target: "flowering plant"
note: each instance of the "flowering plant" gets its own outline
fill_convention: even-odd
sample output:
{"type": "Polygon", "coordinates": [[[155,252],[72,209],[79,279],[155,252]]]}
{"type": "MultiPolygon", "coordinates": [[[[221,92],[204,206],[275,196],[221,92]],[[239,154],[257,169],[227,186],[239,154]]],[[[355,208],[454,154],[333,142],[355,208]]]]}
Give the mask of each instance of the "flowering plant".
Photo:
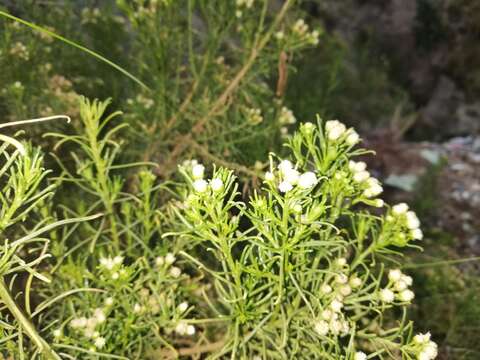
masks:
{"type": "MultiPolygon", "coordinates": [[[[211,180],[204,179],[205,167],[195,161],[184,164],[180,169],[189,184],[184,190],[184,200],[174,208],[183,231],[163,235],[189,239],[190,250],[180,252],[213,286],[212,290],[203,294],[220,331],[210,333],[218,348],[217,357],[226,355],[257,359],[292,358],[352,359],[359,360],[373,358],[434,359],[438,350],[428,334],[412,337],[412,324],[406,321],[405,310],[414,298],[414,294],[409,288],[413,280],[393,265],[399,250],[422,238],[419,220],[403,203],[390,208],[378,197],[383,191],[379,181],[371,176],[364,162],[352,160],[367,151],[355,148],[360,139],[356,131],[335,120],[317,124],[303,123],[288,144],[292,157],[280,160],[274,153],[270,157],[270,170],[265,173],[263,191],[254,192],[247,202],[242,201],[233,171],[214,167],[211,180]],[[394,308],[401,309],[399,321],[391,320],[394,308]]],[[[206,321],[202,328],[205,336],[210,322],[206,321]]]]}

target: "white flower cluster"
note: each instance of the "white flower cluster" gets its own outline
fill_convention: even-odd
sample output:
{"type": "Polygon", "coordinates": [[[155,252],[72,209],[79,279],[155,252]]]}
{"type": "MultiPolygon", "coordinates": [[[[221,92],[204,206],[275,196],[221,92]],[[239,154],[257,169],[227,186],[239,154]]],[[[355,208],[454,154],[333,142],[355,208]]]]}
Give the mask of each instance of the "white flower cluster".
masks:
{"type": "Polygon", "coordinates": [[[436,343],[432,341],[430,333],[420,334],[414,336],[413,343],[418,352],[417,353],[417,360],[432,360],[436,358],[438,354],[438,347],[436,343]]]}
{"type": "Polygon", "coordinates": [[[257,108],[248,108],[246,111],[247,117],[247,121],[250,123],[254,125],[261,123],[263,121],[263,117],[261,111],[261,109],[257,108]]]}
{"type": "Polygon", "coordinates": [[[94,347],[99,349],[103,348],[106,342],[105,338],[101,337],[99,332],[96,330],[97,326],[98,326],[106,321],[106,317],[105,313],[103,309],[98,308],[94,310],[92,317],[83,317],[75,318],[70,321],[70,326],[71,328],[82,332],[85,337],[94,341],[94,347]]]}
{"type": "MultiPolygon", "coordinates": [[[[285,193],[292,190],[296,186],[301,189],[309,189],[316,185],[318,180],[315,173],[308,171],[302,174],[298,173],[300,172],[294,168],[292,163],[288,160],[282,160],[278,166],[278,175],[279,181],[278,188],[280,192],[285,193]]],[[[275,181],[276,177],[274,173],[270,171],[265,174],[265,181],[275,181]]]]}
{"type": "Polygon", "coordinates": [[[391,221],[398,220],[402,221],[409,230],[412,238],[419,240],[423,240],[423,233],[420,228],[420,222],[415,212],[411,211],[406,203],[400,203],[393,206],[392,209],[392,217],[386,218],[391,221]]]}
{"type": "Polygon", "coordinates": [[[26,46],[21,42],[17,42],[11,47],[10,52],[10,54],[19,58],[20,59],[27,61],[28,61],[30,57],[29,52],[26,46]]]}
{"type": "Polygon", "coordinates": [[[184,161],[183,166],[189,168],[193,179],[194,180],[192,184],[195,192],[200,194],[207,192],[210,188],[213,192],[217,192],[223,189],[224,185],[223,180],[219,178],[213,178],[209,180],[204,180],[205,167],[196,160],[184,161]]]}
{"type": "MultiPolygon", "coordinates": [[[[377,178],[371,177],[370,173],[366,169],[367,167],[365,162],[359,161],[361,162],[349,161],[348,166],[353,175],[352,177],[355,182],[360,184],[363,188],[363,195],[367,198],[373,198],[379,195],[383,192],[383,188],[377,178]]],[[[383,201],[380,200],[377,206],[379,207],[383,206],[383,201]]]]}
{"type": "Polygon", "coordinates": [[[351,295],[354,290],[362,285],[362,280],[358,277],[356,275],[348,276],[343,272],[344,268],[348,268],[347,260],[344,258],[338,258],[335,262],[335,266],[341,270],[331,281],[323,284],[320,289],[322,298],[329,299],[328,307],[327,305],[320,314],[320,319],[317,319],[314,323],[314,329],[319,335],[324,336],[328,335],[329,333],[336,336],[339,335],[347,335],[350,330],[350,326],[345,314],[343,314],[342,310],[344,306],[344,299],[350,295],[351,295]]]}
{"type": "Polygon", "coordinates": [[[180,268],[176,266],[171,266],[175,263],[176,259],[176,258],[173,253],[168,253],[164,256],[165,257],[161,256],[156,257],[155,262],[155,264],[159,267],[165,267],[169,268],[169,273],[172,277],[176,278],[180,277],[180,276],[182,272],[180,268]]]}
{"type": "MultiPolygon", "coordinates": [[[[292,30],[300,39],[304,40],[313,45],[318,45],[319,41],[320,31],[316,30],[309,32],[309,27],[305,22],[303,19],[298,19],[293,26],[292,30]]],[[[277,37],[278,40],[278,34],[276,37],[277,37]]]]}
{"type": "Polygon", "coordinates": [[[359,351],[355,353],[353,360],[365,360],[367,359],[367,355],[363,352],[361,351],[359,351]]]}
{"type": "Polygon", "coordinates": [[[379,291],[379,297],[382,302],[391,303],[395,300],[395,296],[399,300],[403,302],[409,302],[413,300],[415,295],[408,287],[412,285],[413,279],[409,276],[404,274],[398,269],[394,269],[389,271],[388,276],[389,282],[387,287],[379,291]]]}
{"type": "Polygon", "coordinates": [[[335,142],[340,140],[344,140],[347,145],[352,146],[356,144],[361,140],[357,132],[352,128],[347,129],[347,128],[344,124],[337,120],[330,120],[325,123],[325,130],[327,137],[330,141],[335,142]]]}
{"type": "Polygon", "coordinates": [[[243,9],[248,9],[252,8],[254,1],[255,0],[236,0],[236,10],[235,14],[237,18],[241,18],[243,14],[243,9]]]}
{"type": "Polygon", "coordinates": [[[295,124],[297,120],[292,111],[286,107],[282,107],[280,112],[279,119],[279,123],[282,125],[288,125],[295,124]]]}
{"type": "Polygon", "coordinates": [[[117,280],[121,278],[125,278],[127,274],[126,270],[122,266],[124,258],[118,255],[112,258],[106,257],[100,258],[100,268],[106,271],[109,275],[112,280],[117,280]]]}

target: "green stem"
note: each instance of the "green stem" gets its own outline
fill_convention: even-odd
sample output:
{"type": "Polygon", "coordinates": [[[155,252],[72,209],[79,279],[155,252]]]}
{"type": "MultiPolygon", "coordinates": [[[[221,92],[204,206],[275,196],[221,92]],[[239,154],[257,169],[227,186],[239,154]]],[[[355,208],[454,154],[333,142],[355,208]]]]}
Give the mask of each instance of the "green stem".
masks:
{"type": "Polygon", "coordinates": [[[40,352],[44,355],[46,359],[55,360],[61,360],[61,358],[38,333],[35,327],[19,308],[13,299],[2,277],[0,280],[0,298],[2,301],[12,314],[20,325],[23,330],[29,337],[32,341],[38,348],[40,352]]]}

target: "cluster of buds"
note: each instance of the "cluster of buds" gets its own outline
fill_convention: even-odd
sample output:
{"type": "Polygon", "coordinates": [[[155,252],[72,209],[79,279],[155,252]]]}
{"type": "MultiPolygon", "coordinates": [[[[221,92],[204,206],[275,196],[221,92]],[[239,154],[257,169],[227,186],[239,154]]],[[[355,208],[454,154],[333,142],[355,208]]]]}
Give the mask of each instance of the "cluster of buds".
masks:
{"type": "Polygon", "coordinates": [[[30,57],[29,52],[26,46],[21,42],[17,42],[11,47],[10,52],[11,55],[23,60],[28,61],[30,57]]]}
{"type": "Polygon", "coordinates": [[[347,145],[352,146],[357,144],[360,140],[358,133],[352,128],[347,129],[347,128],[344,124],[337,120],[330,120],[325,123],[325,132],[329,140],[333,142],[344,141],[347,145]]]}
{"type": "Polygon", "coordinates": [[[178,322],[175,328],[175,332],[179,335],[184,336],[186,335],[191,336],[195,334],[196,330],[194,326],[193,325],[189,325],[187,322],[182,320],[178,322]]]}
{"type": "Polygon", "coordinates": [[[282,160],[278,166],[278,172],[277,177],[272,171],[265,173],[265,180],[268,182],[273,182],[278,176],[278,188],[280,192],[285,193],[291,191],[296,186],[301,189],[309,189],[317,184],[318,180],[315,173],[308,171],[302,174],[298,173],[300,172],[294,168],[292,163],[288,160],[282,160]]]}
{"type": "Polygon", "coordinates": [[[413,341],[410,347],[412,347],[413,351],[416,355],[418,360],[432,360],[436,358],[438,354],[438,347],[436,343],[432,341],[430,333],[420,334],[414,336],[413,341]]]}
{"type": "Polygon", "coordinates": [[[392,303],[396,298],[402,302],[408,302],[412,301],[414,297],[414,293],[408,287],[412,285],[413,281],[411,277],[402,273],[399,269],[394,269],[389,271],[388,277],[389,281],[388,286],[380,290],[379,295],[380,300],[385,303],[392,303]]]}
{"type": "Polygon", "coordinates": [[[390,221],[395,221],[399,222],[407,228],[410,234],[413,239],[422,240],[423,238],[423,234],[420,228],[420,222],[414,211],[409,210],[408,204],[402,203],[397,204],[392,207],[391,215],[386,219],[390,221]]]}
{"type": "Polygon", "coordinates": [[[201,164],[200,164],[195,160],[190,160],[189,163],[184,162],[184,166],[189,164],[190,162],[191,166],[189,167],[193,179],[193,183],[192,183],[194,191],[199,194],[206,193],[210,188],[213,192],[217,192],[223,189],[224,185],[223,180],[219,178],[213,178],[209,180],[204,180],[205,167],[201,164]]]}
{"type": "Polygon", "coordinates": [[[95,329],[106,321],[106,317],[105,313],[103,309],[98,308],[94,310],[92,317],[83,317],[75,318],[70,321],[70,326],[71,328],[82,332],[85,337],[94,341],[94,347],[100,349],[104,347],[105,343],[105,338],[101,337],[99,332],[95,329]]]}
{"type": "Polygon", "coordinates": [[[292,111],[293,110],[291,110],[284,106],[281,109],[279,117],[279,123],[282,125],[290,125],[295,124],[297,120],[296,119],[292,111]]]}
{"type": "Polygon", "coordinates": [[[176,258],[173,253],[168,253],[164,256],[160,256],[156,257],[155,262],[156,266],[160,267],[164,267],[169,269],[169,273],[172,277],[176,278],[180,277],[180,276],[182,272],[180,268],[172,265],[176,262],[176,258]]]}
{"type": "Polygon", "coordinates": [[[99,268],[113,280],[115,281],[127,277],[127,271],[122,266],[124,258],[118,255],[112,258],[110,257],[104,257],[99,259],[100,263],[99,268]]]}
{"type": "MultiPolygon", "coordinates": [[[[300,39],[305,41],[313,45],[318,45],[319,41],[320,31],[316,30],[309,32],[309,26],[305,22],[303,19],[298,19],[295,23],[292,28],[293,33],[297,35],[300,39]]],[[[277,37],[278,40],[278,34],[276,37],[277,37]]]]}
{"type": "Polygon", "coordinates": [[[146,97],[141,94],[138,94],[135,99],[136,100],[130,99],[132,98],[127,99],[127,104],[131,106],[137,104],[144,108],[146,110],[148,110],[153,107],[154,103],[154,101],[150,98],[146,97]]]}
{"type": "Polygon", "coordinates": [[[237,18],[241,18],[243,14],[243,10],[252,8],[254,1],[255,0],[236,0],[236,10],[235,14],[237,18]]]}
{"type": "MultiPolygon", "coordinates": [[[[352,177],[353,181],[361,186],[363,190],[363,196],[369,199],[375,197],[379,195],[383,192],[383,188],[377,178],[371,177],[370,173],[366,169],[366,163],[361,161],[360,162],[350,161],[348,165],[349,169],[352,173],[352,177]]],[[[384,205],[383,201],[377,198],[376,206],[381,207],[384,205]]]]}
{"type": "Polygon", "coordinates": [[[263,121],[263,117],[261,111],[261,109],[257,108],[248,108],[247,110],[246,108],[247,121],[252,124],[255,125],[260,123],[263,121]]]}
{"type": "Polygon", "coordinates": [[[350,330],[350,326],[345,316],[342,312],[344,305],[344,301],[354,290],[362,285],[362,280],[355,275],[347,276],[343,271],[349,267],[345,258],[338,258],[333,264],[339,271],[332,281],[324,283],[320,288],[321,296],[329,301],[328,306],[324,308],[320,314],[320,319],[317,319],[314,324],[314,329],[320,336],[326,336],[331,333],[333,335],[346,335],[350,330]]]}

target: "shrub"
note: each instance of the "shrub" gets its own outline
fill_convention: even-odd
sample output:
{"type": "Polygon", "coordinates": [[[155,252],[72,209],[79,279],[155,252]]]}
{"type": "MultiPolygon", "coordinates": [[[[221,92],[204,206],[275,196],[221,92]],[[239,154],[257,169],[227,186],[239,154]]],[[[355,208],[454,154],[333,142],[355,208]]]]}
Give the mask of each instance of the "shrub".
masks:
{"type": "Polygon", "coordinates": [[[55,201],[46,202],[54,186],[42,186],[47,177],[38,151],[11,150],[12,139],[3,137],[2,157],[2,212],[15,215],[2,217],[3,238],[0,295],[6,308],[1,313],[0,327],[4,335],[0,341],[0,352],[15,358],[107,358],[127,359],[191,357],[272,359],[301,358],[353,359],[379,358],[433,359],[438,349],[427,334],[413,335],[413,324],[405,320],[406,308],[415,297],[410,288],[413,279],[400,271],[395,263],[403,248],[422,238],[417,217],[404,203],[388,208],[378,196],[383,191],[380,183],[369,174],[364,163],[353,159],[368,152],[358,148],[359,134],[336,121],[303,124],[289,142],[291,157],[282,159],[271,153],[269,171],[265,173],[263,189],[253,192],[246,202],[239,192],[239,185],[232,170],[214,166],[208,181],[205,166],[191,159],[179,167],[187,183],[160,183],[148,169],[149,163],[122,164],[116,160],[122,145],[115,140],[123,125],[113,126],[117,113],[105,114],[108,103],[83,99],[80,108],[81,123],[74,135],[48,134],[59,139],[57,146],[70,146],[70,157],[59,161],[63,173],[51,180],[59,188],[55,201]],[[124,169],[142,168],[127,177],[124,169]],[[52,239],[49,259],[47,237],[52,239]],[[25,306],[18,300],[25,297],[25,306]]]}

